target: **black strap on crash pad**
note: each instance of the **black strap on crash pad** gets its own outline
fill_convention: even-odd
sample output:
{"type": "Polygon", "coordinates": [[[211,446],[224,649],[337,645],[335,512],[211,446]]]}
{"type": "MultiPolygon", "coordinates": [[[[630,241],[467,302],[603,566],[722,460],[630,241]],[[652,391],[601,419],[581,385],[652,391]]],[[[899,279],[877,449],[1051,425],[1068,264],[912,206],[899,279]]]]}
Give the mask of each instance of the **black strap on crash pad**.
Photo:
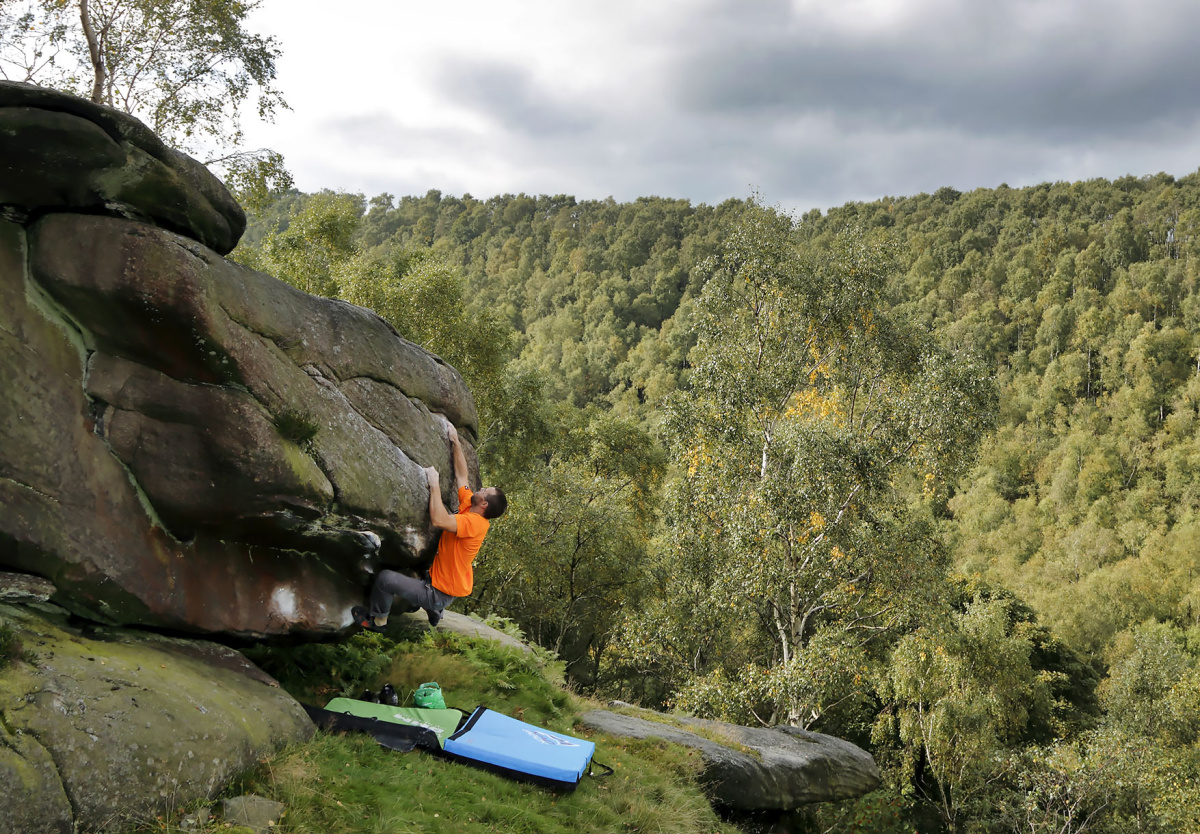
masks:
{"type": "Polygon", "coordinates": [[[593,758],[589,763],[587,775],[597,779],[607,777],[613,775],[614,771],[612,767],[596,761],[593,758]],[[603,768],[605,772],[597,774],[594,770],[595,767],[603,768]]]}
{"type": "Polygon", "coordinates": [[[417,747],[440,753],[442,749],[435,732],[422,727],[398,724],[373,718],[367,718],[331,711],[318,707],[302,704],[306,712],[317,726],[329,732],[363,732],[373,736],[381,746],[401,752],[408,752],[417,747]]]}

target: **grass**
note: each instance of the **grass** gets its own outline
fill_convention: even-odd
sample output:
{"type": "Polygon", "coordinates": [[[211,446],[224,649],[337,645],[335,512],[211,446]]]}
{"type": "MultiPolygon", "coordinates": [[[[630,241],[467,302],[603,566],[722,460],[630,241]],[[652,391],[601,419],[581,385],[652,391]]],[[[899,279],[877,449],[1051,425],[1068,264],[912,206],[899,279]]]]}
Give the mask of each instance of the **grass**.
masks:
{"type": "Polygon", "coordinates": [[[308,744],[288,751],[265,764],[245,781],[245,789],[285,802],[288,808],[281,830],[301,834],[355,834],[359,832],[537,832],[672,832],[735,831],[722,826],[691,779],[693,763],[685,754],[648,743],[605,745],[601,754],[617,773],[603,780],[586,779],[574,793],[558,794],[421,753],[397,754],[383,749],[366,736],[320,735],[308,744]]]}
{"type": "Polygon", "coordinates": [[[12,661],[19,660],[32,664],[37,662],[37,654],[24,648],[14,629],[4,621],[0,621],[0,670],[9,665],[12,661]]]}
{"type": "Polygon", "coordinates": [[[275,416],[273,422],[281,437],[298,445],[304,447],[311,442],[318,432],[319,426],[309,417],[301,412],[289,409],[285,409],[275,416]]]}
{"type": "MultiPolygon", "coordinates": [[[[558,793],[445,760],[423,752],[399,753],[384,749],[366,735],[318,733],[310,742],[289,748],[268,759],[226,789],[225,796],[253,793],[285,803],[287,811],[276,830],[283,834],[371,834],[509,832],[516,834],[563,834],[579,832],[655,832],[659,834],[736,834],[738,829],[719,820],[697,782],[701,764],[699,753],[659,741],[615,739],[574,726],[577,714],[594,706],[561,687],[561,668],[543,658],[489,641],[439,632],[414,633],[397,630],[385,635],[362,633],[341,644],[255,650],[249,653],[299,699],[322,704],[336,695],[356,695],[390,681],[405,700],[420,683],[437,680],[450,706],[468,710],[479,704],[549,729],[589,738],[597,743],[596,760],[615,768],[612,777],[584,779],[573,793],[558,793]]],[[[186,809],[133,830],[137,832],[177,832],[186,809]]],[[[215,820],[207,831],[236,832],[215,820]]]]}

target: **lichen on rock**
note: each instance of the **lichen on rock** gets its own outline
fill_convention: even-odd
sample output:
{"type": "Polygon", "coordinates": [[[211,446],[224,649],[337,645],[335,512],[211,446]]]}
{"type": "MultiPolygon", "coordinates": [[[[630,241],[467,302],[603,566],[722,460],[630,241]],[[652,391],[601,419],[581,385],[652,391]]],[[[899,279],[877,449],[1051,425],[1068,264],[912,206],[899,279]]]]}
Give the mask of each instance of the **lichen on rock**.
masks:
{"type": "Polygon", "coordinates": [[[169,147],[137,119],[123,112],[70,95],[18,82],[0,81],[0,203],[36,213],[51,211],[99,211],[147,221],[195,239],[222,254],[231,252],[245,228],[245,214],[221,182],[196,160],[169,147]]]}
{"type": "Polygon", "coordinates": [[[51,605],[36,609],[0,604],[0,617],[15,627],[23,642],[37,652],[37,663],[18,662],[0,674],[0,772],[5,802],[0,802],[0,831],[93,830],[124,820],[149,820],[165,809],[210,797],[233,777],[288,743],[308,739],[315,729],[301,707],[266,675],[234,650],[212,644],[116,628],[74,626],[51,605]]]}
{"type": "Polygon", "coordinates": [[[789,727],[748,727],[684,716],[668,715],[625,705],[619,710],[592,710],[581,717],[582,725],[620,737],[660,739],[698,750],[704,761],[703,776],[715,803],[739,810],[792,810],[808,804],[857,798],[877,788],[882,777],[870,753],[839,738],[789,727]]]}

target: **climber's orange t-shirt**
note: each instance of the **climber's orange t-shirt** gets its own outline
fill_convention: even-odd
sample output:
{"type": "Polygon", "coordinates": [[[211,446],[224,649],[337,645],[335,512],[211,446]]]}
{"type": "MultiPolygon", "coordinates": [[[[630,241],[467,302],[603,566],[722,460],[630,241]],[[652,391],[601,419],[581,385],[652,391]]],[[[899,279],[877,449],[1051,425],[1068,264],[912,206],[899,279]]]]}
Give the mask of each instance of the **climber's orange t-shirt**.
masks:
{"type": "Polygon", "coordinates": [[[479,514],[468,512],[473,494],[466,486],[458,489],[459,510],[456,515],[457,533],[443,530],[435,558],[430,569],[430,581],[434,588],[446,594],[456,597],[470,596],[473,586],[473,559],[480,548],[490,525],[490,521],[479,514]]]}

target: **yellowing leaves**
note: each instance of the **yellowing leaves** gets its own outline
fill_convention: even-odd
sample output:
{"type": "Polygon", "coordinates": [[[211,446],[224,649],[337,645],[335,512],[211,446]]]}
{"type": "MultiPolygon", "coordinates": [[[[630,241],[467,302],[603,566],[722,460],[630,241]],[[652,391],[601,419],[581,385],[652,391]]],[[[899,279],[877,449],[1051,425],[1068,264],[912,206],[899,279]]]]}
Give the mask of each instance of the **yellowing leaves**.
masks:
{"type": "Polygon", "coordinates": [[[925,475],[922,488],[922,492],[925,498],[932,498],[936,492],[937,488],[937,482],[934,473],[930,472],[925,475]]]}
{"type": "Polygon", "coordinates": [[[874,324],[875,315],[874,311],[870,309],[863,309],[860,312],[863,325],[866,333],[869,335],[873,334],[875,330],[875,322],[874,324]]]}
{"type": "MultiPolygon", "coordinates": [[[[843,417],[845,413],[841,392],[836,389],[828,393],[824,393],[812,388],[808,388],[796,393],[792,398],[785,416],[790,418],[823,420],[832,417],[843,417]]],[[[818,371],[814,370],[810,378],[810,382],[814,380],[818,371]]]]}
{"type": "Polygon", "coordinates": [[[703,444],[684,453],[684,458],[687,463],[687,469],[689,477],[694,477],[702,466],[706,468],[710,467],[714,461],[713,455],[709,452],[707,444],[703,444]]]}

